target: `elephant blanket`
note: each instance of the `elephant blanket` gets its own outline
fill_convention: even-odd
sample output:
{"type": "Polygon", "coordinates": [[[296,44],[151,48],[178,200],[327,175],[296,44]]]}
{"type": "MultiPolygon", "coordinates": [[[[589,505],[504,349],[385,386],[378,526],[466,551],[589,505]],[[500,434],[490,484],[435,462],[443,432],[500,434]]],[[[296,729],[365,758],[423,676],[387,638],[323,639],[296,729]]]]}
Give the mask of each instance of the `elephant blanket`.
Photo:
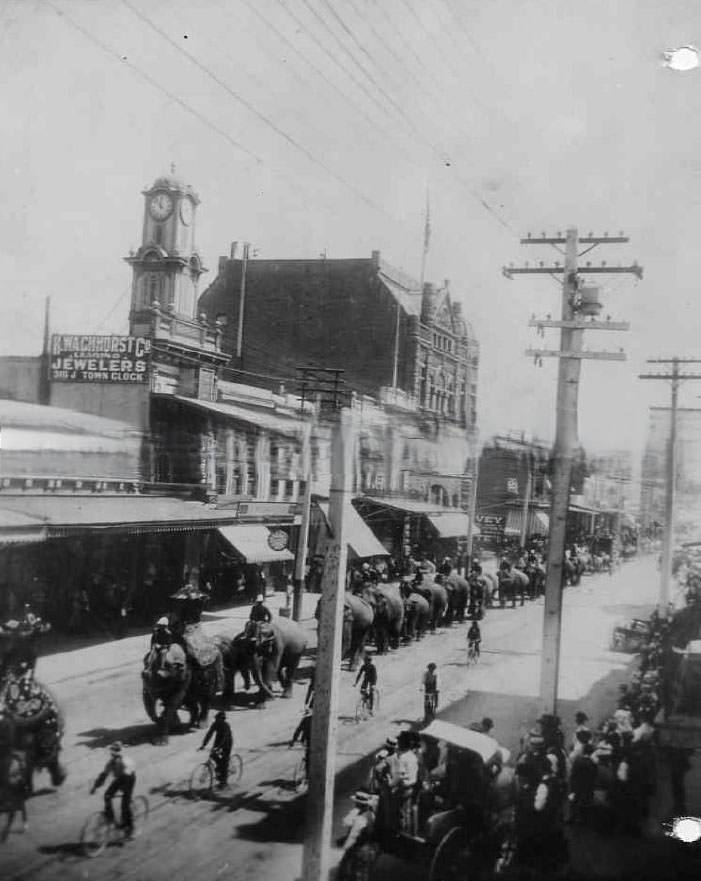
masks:
{"type": "Polygon", "coordinates": [[[47,689],[34,679],[32,671],[28,670],[21,675],[7,674],[0,684],[0,720],[7,720],[12,724],[15,731],[15,746],[21,747],[26,732],[31,732],[36,759],[40,764],[54,760],[60,747],[60,742],[63,731],[63,721],[56,701],[47,689]]]}
{"type": "Polygon", "coordinates": [[[186,625],[183,634],[183,642],[187,655],[202,667],[208,667],[216,662],[219,651],[216,640],[205,635],[202,630],[200,623],[186,625]]]}

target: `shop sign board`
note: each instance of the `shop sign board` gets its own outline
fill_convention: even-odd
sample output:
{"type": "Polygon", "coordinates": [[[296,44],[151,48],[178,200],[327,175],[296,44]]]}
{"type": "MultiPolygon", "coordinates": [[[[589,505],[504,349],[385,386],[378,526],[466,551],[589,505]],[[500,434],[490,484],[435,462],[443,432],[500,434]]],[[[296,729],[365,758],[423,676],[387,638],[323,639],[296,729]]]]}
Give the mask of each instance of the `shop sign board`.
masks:
{"type": "Polygon", "coordinates": [[[135,336],[54,334],[52,338],[49,368],[49,379],[53,382],[101,382],[123,384],[142,384],[148,382],[151,339],[135,336]]]}

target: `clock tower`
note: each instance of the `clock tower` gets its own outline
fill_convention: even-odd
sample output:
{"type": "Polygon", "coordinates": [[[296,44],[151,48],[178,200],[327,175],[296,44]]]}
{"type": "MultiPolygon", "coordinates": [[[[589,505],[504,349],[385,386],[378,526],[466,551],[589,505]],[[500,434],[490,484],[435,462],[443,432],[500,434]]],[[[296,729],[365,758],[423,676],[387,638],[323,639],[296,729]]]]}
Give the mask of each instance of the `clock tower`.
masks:
{"type": "Polygon", "coordinates": [[[141,247],[124,259],[132,266],[133,275],[130,314],[130,333],[134,335],[147,335],[151,327],[155,304],[164,314],[190,321],[196,321],[199,278],[205,270],[195,246],[195,227],[196,211],[200,201],[194,190],[175,175],[175,170],[172,165],[170,174],[156,179],[152,186],[143,191],[145,201],[141,247]]]}

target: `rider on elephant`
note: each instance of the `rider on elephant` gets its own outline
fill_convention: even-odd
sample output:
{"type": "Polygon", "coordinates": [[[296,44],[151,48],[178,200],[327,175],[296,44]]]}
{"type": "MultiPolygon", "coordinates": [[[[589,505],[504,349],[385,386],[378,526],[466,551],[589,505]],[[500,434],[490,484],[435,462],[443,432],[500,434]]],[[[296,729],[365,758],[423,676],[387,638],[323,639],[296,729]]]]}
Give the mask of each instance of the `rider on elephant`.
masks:
{"type": "Polygon", "coordinates": [[[170,628],[174,641],[179,643],[197,670],[204,670],[213,666],[215,678],[214,693],[221,692],[224,687],[224,673],[222,656],[215,640],[205,635],[201,628],[201,615],[209,599],[208,595],[192,584],[188,584],[170,597],[176,604],[170,616],[170,628]]]}

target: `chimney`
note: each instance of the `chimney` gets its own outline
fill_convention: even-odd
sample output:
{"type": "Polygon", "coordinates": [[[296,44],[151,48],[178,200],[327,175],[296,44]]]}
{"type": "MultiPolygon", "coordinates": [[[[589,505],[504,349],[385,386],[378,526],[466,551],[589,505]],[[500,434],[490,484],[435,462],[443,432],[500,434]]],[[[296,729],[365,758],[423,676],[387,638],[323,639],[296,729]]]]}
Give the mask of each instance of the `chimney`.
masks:
{"type": "Polygon", "coordinates": [[[230,260],[235,260],[238,247],[238,241],[235,241],[231,243],[230,252],[230,260]]]}
{"type": "Polygon", "coordinates": [[[371,254],[371,262],[374,269],[378,270],[381,258],[381,254],[379,250],[373,250],[371,254]]]}

